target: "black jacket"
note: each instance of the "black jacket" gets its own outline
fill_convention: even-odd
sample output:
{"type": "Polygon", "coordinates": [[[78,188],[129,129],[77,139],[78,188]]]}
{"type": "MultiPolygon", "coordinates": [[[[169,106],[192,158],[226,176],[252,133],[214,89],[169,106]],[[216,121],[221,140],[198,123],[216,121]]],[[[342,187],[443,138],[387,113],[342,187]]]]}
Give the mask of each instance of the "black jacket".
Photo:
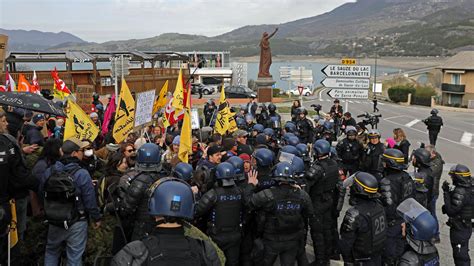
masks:
{"type": "Polygon", "coordinates": [[[411,145],[409,141],[405,139],[395,145],[394,148],[399,150],[403,152],[405,160],[405,164],[409,163],[408,162],[409,155],[409,151],[410,145],[411,145]]]}

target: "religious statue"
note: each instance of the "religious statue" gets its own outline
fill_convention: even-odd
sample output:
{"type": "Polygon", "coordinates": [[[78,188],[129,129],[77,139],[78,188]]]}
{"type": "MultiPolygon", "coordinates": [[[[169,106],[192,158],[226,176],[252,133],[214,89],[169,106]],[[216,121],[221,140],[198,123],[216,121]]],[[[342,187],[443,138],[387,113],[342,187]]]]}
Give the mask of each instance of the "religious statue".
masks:
{"type": "Polygon", "coordinates": [[[272,58],[269,40],[272,36],[273,37],[278,30],[278,28],[276,28],[274,32],[270,35],[266,32],[263,33],[262,38],[260,44],[261,49],[260,60],[258,77],[272,77],[270,74],[270,67],[272,63],[272,58]]]}

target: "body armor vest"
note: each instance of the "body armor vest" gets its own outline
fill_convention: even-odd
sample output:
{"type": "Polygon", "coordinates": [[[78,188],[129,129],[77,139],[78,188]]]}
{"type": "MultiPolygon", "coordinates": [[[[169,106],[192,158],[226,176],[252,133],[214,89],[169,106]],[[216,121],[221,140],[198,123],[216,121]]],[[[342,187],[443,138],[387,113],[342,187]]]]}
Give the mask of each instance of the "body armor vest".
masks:
{"type": "Polygon", "coordinates": [[[211,226],[210,230],[212,235],[223,233],[227,233],[236,232],[240,231],[241,226],[242,206],[242,194],[238,187],[228,187],[227,188],[221,187],[215,188],[217,200],[215,206],[212,211],[210,219],[211,226]]]}
{"type": "Polygon", "coordinates": [[[369,229],[365,232],[359,232],[356,239],[354,243],[354,258],[357,259],[371,258],[374,254],[376,255],[380,255],[384,247],[384,243],[386,238],[385,232],[387,227],[387,222],[385,214],[384,209],[381,205],[375,202],[363,202],[353,207],[359,211],[360,219],[363,219],[369,223],[369,229]]]}
{"type": "Polygon", "coordinates": [[[322,194],[326,192],[330,192],[334,190],[339,179],[339,170],[337,162],[331,159],[327,159],[317,162],[322,168],[324,172],[322,178],[319,182],[312,186],[311,191],[311,195],[317,194],[322,194]]]}

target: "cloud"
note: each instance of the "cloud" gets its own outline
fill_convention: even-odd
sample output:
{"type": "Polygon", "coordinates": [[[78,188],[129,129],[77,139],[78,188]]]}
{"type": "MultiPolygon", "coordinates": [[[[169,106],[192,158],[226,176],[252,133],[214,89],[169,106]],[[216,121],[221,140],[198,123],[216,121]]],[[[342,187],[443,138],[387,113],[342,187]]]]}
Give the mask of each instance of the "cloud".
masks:
{"type": "Polygon", "coordinates": [[[346,2],[354,2],[346,0],[245,0],[102,0],[77,0],[73,1],[51,0],[0,0],[1,27],[12,29],[35,29],[45,31],[66,31],[76,35],[88,41],[102,42],[112,40],[153,37],[166,32],[174,32],[212,36],[218,35],[246,25],[271,24],[277,24],[324,13],[346,2]]]}

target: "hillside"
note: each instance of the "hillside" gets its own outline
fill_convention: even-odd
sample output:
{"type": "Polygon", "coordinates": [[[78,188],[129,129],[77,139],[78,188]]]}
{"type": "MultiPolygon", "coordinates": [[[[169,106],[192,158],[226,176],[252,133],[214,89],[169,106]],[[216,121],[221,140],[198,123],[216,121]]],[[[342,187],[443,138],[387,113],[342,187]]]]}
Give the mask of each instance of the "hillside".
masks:
{"type": "Polygon", "coordinates": [[[346,55],[373,56],[375,48],[380,55],[404,56],[418,56],[447,55],[452,54],[459,50],[467,49],[474,44],[474,7],[473,0],[358,0],[357,2],[344,4],[329,12],[316,16],[297,20],[277,25],[248,25],[218,36],[210,37],[199,35],[190,35],[175,33],[169,33],[145,39],[124,40],[101,43],[60,44],[48,49],[53,50],[60,50],[81,49],[90,51],[121,50],[171,50],[178,51],[201,50],[230,50],[233,56],[250,56],[257,55],[259,51],[258,45],[261,35],[265,31],[272,31],[275,27],[279,27],[279,32],[271,41],[273,54],[290,55],[303,55],[307,54],[333,56],[346,55]]]}
{"type": "Polygon", "coordinates": [[[34,30],[27,31],[25,30],[8,30],[0,28],[0,34],[4,34],[9,36],[9,40],[8,47],[9,50],[24,51],[38,51],[47,49],[57,45],[66,43],[69,45],[74,45],[78,43],[84,43],[85,41],[76,36],[69,33],[63,32],[56,33],[50,32],[45,32],[34,30]]]}

